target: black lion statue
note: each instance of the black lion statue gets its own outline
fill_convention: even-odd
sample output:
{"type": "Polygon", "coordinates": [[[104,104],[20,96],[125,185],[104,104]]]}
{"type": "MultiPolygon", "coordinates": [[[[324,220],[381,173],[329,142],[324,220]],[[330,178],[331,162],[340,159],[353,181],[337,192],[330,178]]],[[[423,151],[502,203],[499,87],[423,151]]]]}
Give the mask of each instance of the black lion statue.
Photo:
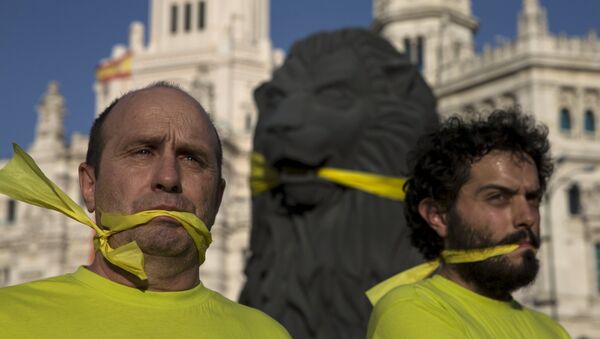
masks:
{"type": "Polygon", "coordinates": [[[433,94],[415,67],[383,38],[365,29],[347,29],[339,31],[318,33],[294,44],[282,67],[275,72],[272,80],[254,91],[259,113],[254,142],[254,149],[258,158],[264,161],[260,170],[274,174],[278,180],[253,196],[253,221],[249,257],[246,268],[247,281],[240,297],[240,302],[262,310],[282,323],[296,339],[310,338],[341,339],[364,338],[371,307],[365,295],[366,290],[396,273],[422,262],[421,256],[410,244],[402,202],[324,179],[318,174],[321,168],[330,168],[356,171],[370,176],[401,177],[408,175],[406,156],[420,135],[438,124],[433,94]]]}

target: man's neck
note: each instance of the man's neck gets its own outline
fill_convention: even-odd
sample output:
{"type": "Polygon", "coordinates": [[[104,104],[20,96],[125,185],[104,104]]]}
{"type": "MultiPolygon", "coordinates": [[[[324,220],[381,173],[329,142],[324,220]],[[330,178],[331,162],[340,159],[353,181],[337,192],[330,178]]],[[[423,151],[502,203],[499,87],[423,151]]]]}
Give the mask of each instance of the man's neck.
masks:
{"type": "Polygon", "coordinates": [[[112,264],[105,259],[100,252],[96,252],[93,262],[87,267],[89,270],[103,277],[112,281],[126,286],[143,290],[159,291],[163,292],[187,290],[195,287],[200,283],[199,276],[199,265],[196,263],[190,263],[186,265],[181,265],[181,258],[162,258],[144,255],[145,263],[145,269],[148,279],[142,280],[130,273],[112,264]]]}
{"type": "Polygon", "coordinates": [[[490,291],[484,290],[471,281],[466,280],[457,272],[446,265],[442,265],[438,273],[438,274],[451,281],[459,285],[464,288],[481,295],[489,298],[498,300],[503,301],[508,301],[512,300],[512,296],[509,292],[490,291]]]}

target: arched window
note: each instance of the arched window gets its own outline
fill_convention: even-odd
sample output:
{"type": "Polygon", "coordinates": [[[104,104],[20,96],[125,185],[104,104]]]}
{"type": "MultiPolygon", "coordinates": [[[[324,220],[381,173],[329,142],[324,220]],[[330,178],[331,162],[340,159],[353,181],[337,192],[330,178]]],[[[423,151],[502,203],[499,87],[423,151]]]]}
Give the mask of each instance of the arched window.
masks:
{"type": "Polygon", "coordinates": [[[404,46],[404,52],[406,57],[412,62],[413,62],[412,55],[413,53],[412,48],[412,44],[410,39],[408,38],[404,38],[403,42],[404,46]]]}
{"type": "Polygon", "coordinates": [[[421,71],[422,71],[424,66],[424,62],[425,44],[425,38],[421,36],[420,35],[417,39],[417,48],[416,65],[420,72],[421,71]]]}
{"type": "Polygon", "coordinates": [[[252,115],[250,112],[247,112],[245,116],[245,128],[248,132],[252,131],[253,126],[252,115]]]}
{"type": "Polygon", "coordinates": [[[593,111],[589,110],[588,109],[585,113],[584,118],[584,129],[586,133],[594,134],[595,130],[595,117],[593,111]]]}
{"type": "Polygon", "coordinates": [[[567,108],[563,108],[560,112],[560,127],[562,131],[567,132],[571,130],[571,117],[570,112],[567,108]]]}
{"type": "Polygon", "coordinates": [[[206,24],[206,20],[205,16],[206,12],[206,6],[205,1],[199,1],[198,4],[198,19],[197,24],[198,30],[202,30],[205,28],[206,24]]]}
{"type": "Polygon", "coordinates": [[[171,21],[170,30],[172,34],[175,34],[177,32],[178,22],[178,9],[177,5],[173,4],[171,7],[171,21]]]}
{"type": "Polygon", "coordinates": [[[7,201],[7,208],[6,221],[10,223],[14,222],[16,219],[16,201],[12,199],[7,201]]]}
{"type": "Polygon", "coordinates": [[[595,246],[596,265],[597,285],[598,292],[600,293],[600,243],[596,243],[595,246]]]}
{"type": "Polygon", "coordinates": [[[569,187],[568,192],[568,203],[569,211],[570,215],[579,215],[581,212],[580,191],[579,186],[578,184],[573,184],[569,187]]]}
{"type": "Polygon", "coordinates": [[[425,40],[425,39],[422,35],[412,39],[410,38],[404,38],[403,42],[404,44],[404,51],[405,55],[410,61],[413,65],[414,64],[421,72],[424,66],[425,40]]]}
{"type": "Polygon", "coordinates": [[[0,267],[0,286],[3,286],[7,285],[10,281],[10,268],[8,267],[0,267]]]}
{"type": "Polygon", "coordinates": [[[191,3],[186,3],[184,7],[184,30],[187,32],[189,32],[191,28],[191,10],[192,8],[191,3]]]}

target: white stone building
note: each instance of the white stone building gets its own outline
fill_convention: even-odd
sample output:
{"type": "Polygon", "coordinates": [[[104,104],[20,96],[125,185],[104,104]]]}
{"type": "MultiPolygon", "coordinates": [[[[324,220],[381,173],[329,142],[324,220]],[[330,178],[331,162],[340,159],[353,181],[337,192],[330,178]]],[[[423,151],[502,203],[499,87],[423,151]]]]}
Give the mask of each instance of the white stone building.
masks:
{"type": "MultiPolygon", "coordinates": [[[[479,23],[472,13],[470,0],[374,0],[374,28],[417,62],[438,97],[440,114],[481,112],[517,105],[549,126],[554,155],[557,159],[556,171],[543,206],[543,248],[540,254],[543,266],[536,284],[518,297],[526,303],[558,318],[574,338],[600,338],[600,138],[596,118],[600,111],[600,42],[593,33],[579,39],[549,34],[546,13],[538,0],[523,0],[523,8],[518,18],[518,36],[476,53],[473,36],[479,23]]],[[[174,81],[195,96],[211,114],[221,133],[225,152],[224,174],[228,183],[222,207],[213,230],[214,242],[209,250],[202,274],[203,283],[235,299],[243,281],[244,252],[247,247],[249,223],[248,159],[256,113],[252,97],[254,86],[269,78],[274,66],[282,62],[283,54],[272,48],[269,36],[269,0],[150,0],[149,35],[141,23],[133,23],[130,28],[128,45],[115,45],[110,57],[100,63],[95,86],[97,114],[123,93],[159,80],[174,81]]],[[[29,206],[0,195],[0,286],[69,272],[90,260],[92,234],[89,229],[56,213],[29,206]]],[[[77,166],[84,159],[88,137],[75,135],[66,144],[63,125],[64,100],[53,82],[41,99],[35,140],[28,150],[46,173],[74,199],[81,201],[77,177],[77,166]]]]}
{"type": "MultiPolygon", "coordinates": [[[[98,67],[96,85],[96,116],[116,98],[130,90],[140,88],[157,81],[165,80],[179,85],[199,100],[214,120],[220,133],[224,150],[223,174],[228,184],[220,211],[213,229],[213,240],[200,276],[205,284],[235,300],[244,281],[243,270],[249,233],[250,197],[248,182],[252,134],[257,114],[253,99],[253,89],[270,77],[274,66],[282,60],[282,52],[272,49],[269,34],[269,0],[198,0],[151,0],[148,43],[145,43],[145,27],[136,21],[130,25],[129,45],[115,45],[110,57],[102,61],[98,67]]],[[[0,225],[5,231],[0,239],[0,286],[18,283],[71,271],[90,260],[92,234],[87,228],[56,213],[14,201],[0,195],[0,225]]],[[[78,186],[77,165],[84,160],[87,147],[87,137],[75,135],[69,146],[64,142],[64,99],[58,92],[58,85],[52,83],[39,106],[39,116],[35,140],[28,150],[46,174],[75,199],[81,200],[78,186]]]]}
{"type": "MultiPolygon", "coordinates": [[[[0,195],[0,286],[15,284],[74,271],[80,265],[89,261],[91,254],[93,232],[88,228],[60,214],[29,205],[0,195]]],[[[79,189],[77,170],[79,163],[84,159],[87,148],[87,137],[77,134],[73,135],[68,145],[65,141],[64,126],[65,99],[60,95],[57,83],[51,82],[37,107],[38,117],[34,142],[27,150],[50,179],[56,183],[71,197],[76,201],[82,201],[79,189]]],[[[0,168],[6,164],[7,159],[2,159],[0,163],[0,168]]]]}
{"type": "Polygon", "coordinates": [[[597,117],[600,112],[600,41],[593,32],[582,38],[555,36],[549,32],[546,12],[538,0],[523,0],[522,10],[518,17],[517,36],[513,41],[505,40],[497,46],[484,48],[482,53],[476,53],[473,36],[478,26],[478,20],[471,14],[471,0],[374,0],[374,29],[391,41],[397,48],[409,54],[432,86],[438,98],[438,109],[442,115],[484,113],[494,109],[519,105],[524,112],[532,114],[549,127],[553,156],[557,159],[554,177],[549,185],[542,212],[543,246],[540,255],[542,266],[539,277],[534,285],[519,296],[524,302],[557,318],[569,331],[574,338],[600,338],[600,140],[597,117]]]}

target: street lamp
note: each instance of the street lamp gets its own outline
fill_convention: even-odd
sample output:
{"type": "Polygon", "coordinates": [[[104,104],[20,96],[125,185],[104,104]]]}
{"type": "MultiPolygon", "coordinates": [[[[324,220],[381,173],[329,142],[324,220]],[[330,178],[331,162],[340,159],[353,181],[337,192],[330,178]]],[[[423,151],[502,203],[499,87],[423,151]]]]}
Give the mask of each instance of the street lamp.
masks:
{"type": "MultiPolygon", "coordinates": [[[[536,302],[539,305],[549,304],[551,308],[551,317],[557,321],[559,320],[557,286],[555,264],[551,207],[552,198],[558,189],[566,184],[574,181],[573,179],[574,175],[582,173],[588,173],[594,171],[596,167],[595,165],[584,165],[586,166],[577,167],[571,170],[559,177],[555,180],[551,181],[545,192],[544,197],[545,204],[544,205],[544,218],[547,242],[548,270],[548,278],[550,294],[549,300],[536,302]]],[[[556,163],[557,167],[564,162],[565,158],[560,157],[556,163]]]]}

